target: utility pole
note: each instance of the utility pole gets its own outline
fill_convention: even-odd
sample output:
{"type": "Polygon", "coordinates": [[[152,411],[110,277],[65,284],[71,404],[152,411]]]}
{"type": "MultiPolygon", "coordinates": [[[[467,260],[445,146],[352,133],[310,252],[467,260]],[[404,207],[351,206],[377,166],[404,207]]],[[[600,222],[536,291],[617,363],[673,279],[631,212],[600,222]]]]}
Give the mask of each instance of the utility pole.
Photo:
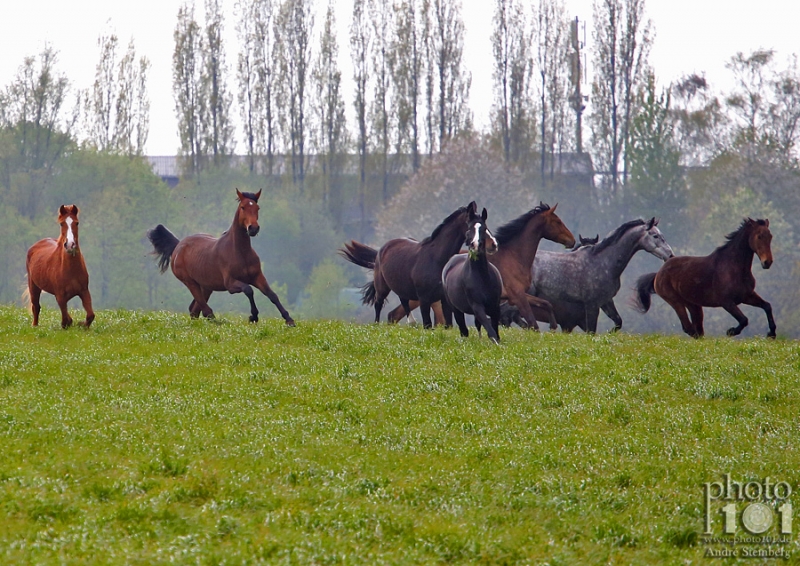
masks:
{"type": "Polygon", "coordinates": [[[571,23],[571,35],[570,40],[572,51],[570,55],[571,69],[570,78],[573,88],[573,93],[569,98],[570,103],[576,114],[576,152],[579,154],[583,153],[582,142],[582,114],[586,107],[584,103],[585,101],[581,91],[582,74],[581,55],[581,50],[585,45],[585,24],[584,27],[584,42],[580,41],[579,36],[579,19],[577,16],[571,23]]]}

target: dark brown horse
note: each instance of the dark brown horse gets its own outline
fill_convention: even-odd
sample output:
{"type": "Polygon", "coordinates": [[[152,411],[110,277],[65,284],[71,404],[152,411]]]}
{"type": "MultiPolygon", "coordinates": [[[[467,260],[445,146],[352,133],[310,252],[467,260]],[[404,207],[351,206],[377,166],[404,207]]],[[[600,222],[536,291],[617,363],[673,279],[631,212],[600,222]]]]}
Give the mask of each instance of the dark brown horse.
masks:
{"type": "Polygon", "coordinates": [[[475,213],[477,206],[474,202],[453,212],[436,227],[430,236],[421,241],[405,238],[394,239],[387,242],[378,250],[355,241],[345,244],[345,248],[339,250],[343,257],[354,264],[373,270],[373,280],[364,286],[362,291],[363,303],[375,306],[375,322],[379,322],[381,310],[390,292],[398,294],[405,317],[410,313],[409,303],[413,300],[420,306],[425,328],[431,327],[430,309],[432,304],[442,299],[443,293],[441,277],[442,269],[447,262],[462,247],[470,215],[475,213]]]}
{"type": "Polygon", "coordinates": [[[194,298],[189,307],[191,317],[196,318],[202,313],[204,317],[214,318],[213,312],[207,303],[213,291],[227,291],[232,294],[243,292],[250,302],[251,310],[250,322],[257,322],[259,312],[256,306],[251,285],[258,289],[271,300],[289,326],[295,326],[293,320],[269,285],[262,272],[260,259],[252,247],[250,238],[256,236],[259,231],[258,217],[259,207],[257,203],[261,193],[243,193],[236,189],[238,205],[231,227],[218,239],[206,234],[196,234],[180,240],[161,224],[146,234],[154,247],[154,254],[159,257],[159,264],[162,274],[171,263],[173,274],[187,286],[194,298]]]}
{"type": "Polygon", "coordinates": [[[80,324],[88,329],[95,317],[88,285],[89,281],[88,274],[79,245],[78,229],[79,223],[78,214],[80,209],[75,205],[62,205],[59,209],[58,217],[61,233],[58,239],[47,238],[36,243],[28,250],[26,262],[28,285],[26,293],[29,300],[33,318],[33,326],[38,326],[40,310],[40,296],[43,291],[54,295],[62,315],[62,328],[68,328],[73,322],[67,310],[68,301],[78,295],[86,312],[86,320],[80,324]]]}
{"type": "Polygon", "coordinates": [[[465,314],[474,314],[476,328],[480,331],[481,327],[485,327],[489,338],[499,344],[500,301],[503,285],[500,273],[488,260],[488,256],[497,251],[497,243],[486,224],[487,211],[484,207],[481,216],[472,214],[470,218],[470,227],[466,234],[467,254],[456,254],[447,263],[441,272],[446,302],[452,309],[462,336],[467,337],[469,333],[466,325],[465,314]]]}
{"type": "MultiPolygon", "coordinates": [[[[528,327],[539,328],[532,307],[547,310],[551,329],[557,329],[557,322],[551,306],[548,301],[532,296],[528,292],[532,282],[532,266],[541,239],[545,238],[570,248],[575,245],[575,238],[555,213],[557,205],[551,207],[543,203],[516,219],[495,230],[494,235],[499,245],[498,252],[490,256],[489,260],[500,272],[503,282],[503,298],[518,308],[528,327]]],[[[390,320],[400,320],[405,313],[397,308],[389,314],[390,320]]],[[[416,308],[416,303],[410,302],[409,309],[416,308]]],[[[449,318],[445,312],[445,319],[449,318]]]]}
{"type": "Polygon", "coordinates": [[[776,330],[771,305],[755,292],[755,279],[751,272],[753,256],[757,254],[764,269],[769,269],[773,262],[771,247],[772,236],[769,227],[769,221],[746,218],[737,230],[726,236],[727,242],[705,257],[674,257],[666,261],[657,273],[646,274],[639,278],[636,285],[637,293],[634,301],[640,312],[648,312],[651,302],[650,294],[657,293],[674,309],[680,320],[684,332],[696,338],[703,336],[703,307],[721,307],[733,316],[739,324],[727,330],[729,336],[739,335],[749,322],[737,305],[745,304],[761,308],[765,311],[769,327],[768,337],[775,338],[776,330]]]}

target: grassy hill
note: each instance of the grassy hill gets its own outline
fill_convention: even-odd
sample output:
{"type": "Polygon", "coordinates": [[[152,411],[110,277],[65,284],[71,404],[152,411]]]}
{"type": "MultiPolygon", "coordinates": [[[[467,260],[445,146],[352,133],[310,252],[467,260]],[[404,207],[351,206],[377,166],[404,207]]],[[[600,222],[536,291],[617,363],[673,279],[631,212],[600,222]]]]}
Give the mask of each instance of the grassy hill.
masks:
{"type": "MultiPolygon", "coordinates": [[[[298,563],[343,564],[450,562],[585,564],[614,563],[700,563],[711,546],[703,541],[704,482],[720,481],[724,472],[741,481],[771,479],[798,486],[800,353],[797,342],[712,338],[696,341],[682,337],[501,332],[502,345],[495,347],[484,336],[461,339],[456,331],[307,320],[290,329],[274,318],[252,325],[239,315],[192,322],[185,314],[101,311],[91,331],[60,329],[56,311],[46,310],[40,328],[32,329],[27,311],[6,305],[0,315],[0,564],[298,563]]],[[[795,534],[786,550],[800,556],[795,534]]],[[[714,532],[721,532],[721,516],[715,507],[714,532]]]]}

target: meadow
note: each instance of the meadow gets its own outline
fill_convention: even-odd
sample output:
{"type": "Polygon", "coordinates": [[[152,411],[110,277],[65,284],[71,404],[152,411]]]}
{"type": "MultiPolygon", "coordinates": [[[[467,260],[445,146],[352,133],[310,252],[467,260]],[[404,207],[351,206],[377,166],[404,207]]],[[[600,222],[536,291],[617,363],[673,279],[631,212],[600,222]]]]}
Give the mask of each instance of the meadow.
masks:
{"type": "MultiPolygon", "coordinates": [[[[242,315],[223,315],[213,322],[167,312],[99,311],[91,330],[60,330],[57,310],[45,309],[39,329],[30,327],[29,313],[18,307],[0,305],[0,564],[396,564],[400,563],[707,564],[702,536],[704,516],[703,482],[719,481],[725,472],[742,481],[772,478],[798,486],[800,351],[795,341],[649,335],[532,333],[517,329],[502,331],[500,347],[474,335],[462,340],[457,331],[302,319],[294,329],[271,317],[250,325],[242,315]]],[[[790,564],[800,559],[797,535],[792,535],[790,564]]]]}

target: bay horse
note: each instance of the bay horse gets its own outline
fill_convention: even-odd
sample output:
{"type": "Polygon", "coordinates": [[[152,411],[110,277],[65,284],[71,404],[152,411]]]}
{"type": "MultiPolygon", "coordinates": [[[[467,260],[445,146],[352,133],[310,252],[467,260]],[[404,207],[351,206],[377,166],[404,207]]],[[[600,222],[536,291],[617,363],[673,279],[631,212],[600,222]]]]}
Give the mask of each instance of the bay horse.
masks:
{"type": "MultiPolygon", "coordinates": [[[[635,254],[643,250],[663,261],[673,257],[673,252],[658,227],[658,219],[653,218],[649,220],[637,219],[622,224],[597,244],[587,245],[568,253],[541,251],[536,256],[533,267],[533,283],[530,293],[547,300],[556,308],[555,303],[566,302],[558,310],[565,315],[571,314],[576,304],[583,308],[583,324],[576,324],[587,332],[595,334],[600,308],[615,322],[614,331],[621,329],[622,321],[613,300],[621,286],[621,275],[635,254]]],[[[559,322],[564,330],[569,325],[576,326],[574,317],[564,316],[559,322]]]]}
{"type": "MultiPolygon", "coordinates": [[[[539,205],[495,230],[494,236],[498,244],[498,251],[489,257],[489,262],[499,269],[503,282],[503,298],[518,308],[527,328],[539,329],[533,309],[538,308],[547,312],[551,330],[557,328],[557,322],[551,306],[549,302],[531,295],[528,291],[532,283],[532,268],[541,238],[544,238],[571,248],[575,245],[575,238],[555,213],[557,204],[551,207],[543,202],[539,205]]],[[[399,307],[390,312],[390,320],[399,320],[408,309],[401,311],[399,307]]],[[[410,302],[410,309],[416,308],[416,303],[410,302]]]]}
{"type": "Polygon", "coordinates": [[[500,298],[502,293],[503,283],[499,270],[488,261],[487,257],[498,250],[497,242],[486,224],[488,214],[484,207],[481,216],[470,214],[470,227],[466,234],[467,254],[456,254],[447,262],[442,272],[442,280],[446,302],[451,308],[462,336],[467,337],[469,333],[464,314],[474,314],[476,327],[479,333],[482,326],[486,328],[487,334],[493,342],[499,343],[500,298]]]}
{"type": "Polygon", "coordinates": [[[26,264],[28,287],[26,292],[33,318],[33,327],[38,326],[41,307],[40,298],[42,291],[54,295],[62,315],[61,328],[72,326],[73,320],[69,314],[67,307],[69,300],[78,295],[86,312],[86,320],[79,324],[88,329],[95,317],[89,287],[89,277],[79,244],[79,208],[74,205],[61,205],[58,212],[58,221],[61,231],[58,239],[49,238],[38,241],[27,251],[26,264]]]}
{"type": "Polygon", "coordinates": [[[258,201],[262,191],[257,193],[241,192],[236,189],[238,204],[231,227],[218,239],[206,234],[196,234],[180,240],[165,227],[160,224],[148,232],[147,236],[154,248],[153,254],[157,256],[159,268],[163,274],[171,264],[173,274],[189,289],[193,297],[189,309],[191,318],[197,318],[201,313],[205,317],[213,319],[214,315],[207,302],[213,291],[227,291],[232,294],[245,293],[251,305],[250,322],[257,323],[259,311],[256,306],[251,285],[260,290],[277,308],[288,326],[295,326],[294,321],[281,303],[277,295],[270,287],[262,271],[259,257],[252,247],[250,239],[258,234],[260,227],[258,223],[259,206],[258,201]]]}
{"type": "Polygon", "coordinates": [[[649,310],[651,303],[651,294],[656,293],[670,305],[678,315],[684,332],[695,338],[703,336],[703,307],[722,307],[737,320],[738,325],[727,330],[727,336],[736,336],[748,325],[748,319],[739,308],[740,303],[764,309],[767,318],[769,329],[767,337],[775,339],[776,331],[771,305],[755,292],[755,279],[752,274],[753,255],[757,255],[763,269],[769,269],[773,262],[771,247],[772,238],[768,220],[746,218],[736,230],[726,236],[727,242],[707,256],[698,257],[688,256],[670,258],[657,272],[644,275],[637,280],[634,304],[643,313],[649,310]]]}
{"type": "Polygon", "coordinates": [[[362,302],[367,305],[373,305],[375,310],[375,322],[379,322],[382,308],[390,292],[398,294],[405,317],[411,313],[410,301],[415,301],[415,308],[419,304],[425,329],[431,327],[430,307],[443,298],[443,291],[441,277],[442,269],[449,259],[459,251],[463,243],[470,216],[474,214],[478,206],[474,201],[456,210],[441,222],[428,237],[419,242],[410,238],[400,238],[389,240],[378,250],[356,241],[349,242],[338,252],[347,260],[362,267],[373,270],[373,280],[362,287],[362,302]]]}

